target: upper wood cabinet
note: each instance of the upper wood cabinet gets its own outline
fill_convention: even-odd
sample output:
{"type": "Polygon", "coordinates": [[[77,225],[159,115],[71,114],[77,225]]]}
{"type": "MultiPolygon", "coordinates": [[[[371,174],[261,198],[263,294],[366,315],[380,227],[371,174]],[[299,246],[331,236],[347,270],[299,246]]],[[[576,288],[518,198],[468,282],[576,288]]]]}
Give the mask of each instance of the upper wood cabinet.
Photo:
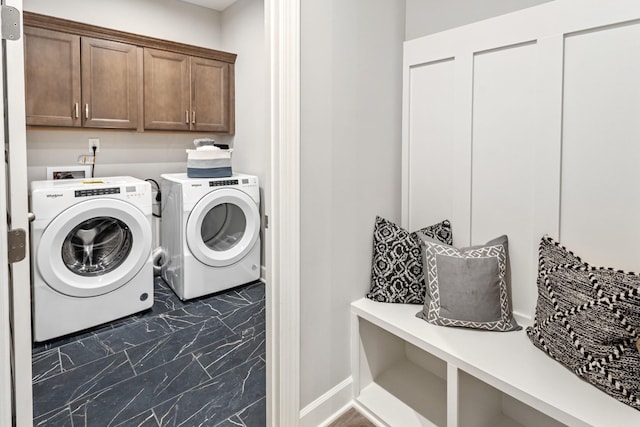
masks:
{"type": "Polygon", "coordinates": [[[234,115],[235,109],[233,71],[234,65],[214,60],[193,57],[190,58],[191,84],[192,129],[198,131],[204,131],[234,133],[234,115]]]}
{"type": "Polygon", "coordinates": [[[80,36],[73,35],[37,28],[24,27],[26,106],[26,125],[62,126],[80,126],[81,79],[80,74],[80,36]]]}
{"type": "Polygon", "coordinates": [[[138,47],[127,44],[91,38],[81,37],[81,58],[83,122],[83,126],[94,127],[136,129],[138,125],[138,94],[140,90],[138,83],[138,47]]]}
{"type": "Polygon", "coordinates": [[[189,56],[155,49],[145,49],[144,60],[145,129],[167,129],[233,133],[234,117],[233,80],[233,65],[215,60],[189,56]]]}
{"type": "Polygon", "coordinates": [[[32,13],[24,11],[26,110],[26,125],[107,128],[201,131],[223,133],[235,133],[234,72],[235,54],[167,41],[32,13]]]}
{"type": "Polygon", "coordinates": [[[138,80],[137,47],[127,44],[78,36],[71,34],[37,28],[25,27],[25,77],[26,99],[26,125],[119,128],[136,129],[138,112],[138,80]]]}
{"type": "Polygon", "coordinates": [[[181,54],[151,49],[144,49],[144,78],[145,118],[144,125],[146,129],[190,130],[190,91],[189,68],[189,57],[181,54]]]}

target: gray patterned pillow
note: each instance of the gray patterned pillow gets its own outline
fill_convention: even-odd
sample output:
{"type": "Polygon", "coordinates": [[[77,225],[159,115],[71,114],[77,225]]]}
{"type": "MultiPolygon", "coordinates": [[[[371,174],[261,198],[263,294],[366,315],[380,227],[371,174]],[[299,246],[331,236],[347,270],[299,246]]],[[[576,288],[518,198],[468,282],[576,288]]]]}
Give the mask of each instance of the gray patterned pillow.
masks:
{"type": "MultiPolygon", "coordinates": [[[[366,297],[379,302],[420,304],[424,302],[425,287],[421,253],[416,233],[410,233],[392,222],[378,216],[375,223],[373,238],[373,254],[371,278],[371,288],[366,297]]],[[[452,240],[452,234],[450,222],[446,220],[425,228],[419,231],[439,241],[451,244],[452,240]]]]}
{"type": "Polygon", "coordinates": [[[584,262],[572,252],[546,235],[540,242],[537,285],[538,295],[534,324],[525,331],[533,344],[580,377],[623,403],[640,410],[640,346],[636,348],[640,335],[640,275],[612,269],[592,266],[584,262]]]}
{"type": "Polygon", "coordinates": [[[436,325],[463,327],[505,332],[522,329],[513,318],[510,299],[510,277],[508,253],[508,240],[506,234],[483,245],[459,249],[452,246],[443,244],[418,233],[423,247],[427,291],[424,308],[416,316],[436,325]]]}

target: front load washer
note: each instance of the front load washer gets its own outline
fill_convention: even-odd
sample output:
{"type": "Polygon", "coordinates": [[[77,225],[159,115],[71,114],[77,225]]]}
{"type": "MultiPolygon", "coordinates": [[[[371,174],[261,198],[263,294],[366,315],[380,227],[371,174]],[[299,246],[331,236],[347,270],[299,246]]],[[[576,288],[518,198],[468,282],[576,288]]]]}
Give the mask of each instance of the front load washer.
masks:
{"type": "Polygon", "coordinates": [[[162,213],[160,241],[165,257],[161,270],[164,279],[181,299],[185,300],[217,292],[256,280],[260,277],[260,240],[259,185],[257,176],[238,174],[225,178],[188,178],[186,173],[161,175],[162,213]]]}
{"type": "Polygon", "coordinates": [[[31,226],[32,248],[32,270],[33,332],[35,341],[43,341],[95,326],[150,308],[153,304],[153,266],[151,256],[151,188],[149,183],[132,177],[111,177],[113,178],[34,181],[30,187],[31,209],[35,216],[31,226]]]}

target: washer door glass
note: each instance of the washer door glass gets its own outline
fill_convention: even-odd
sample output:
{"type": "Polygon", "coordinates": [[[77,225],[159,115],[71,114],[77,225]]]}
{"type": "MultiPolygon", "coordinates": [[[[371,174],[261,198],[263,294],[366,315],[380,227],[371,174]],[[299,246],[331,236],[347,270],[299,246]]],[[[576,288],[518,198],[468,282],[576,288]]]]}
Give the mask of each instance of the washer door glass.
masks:
{"type": "Polygon", "coordinates": [[[189,249],[195,258],[206,265],[218,267],[234,264],[246,256],[253,248],[259,236],[260,224],[260,217],[257,204],[251,197],[244,192],[233,188],[224,188],[208,193],[197,202],[189,216],[186,228],[186,238],[189,249]]]}
{"type": "Polygon", "coordinates": [[[123,221],[112,217],[98,217],[84,221],[71,230],[64,241],[62,247],[62,258],[65,265],[71,272],[83,276],[95,276],[105,274],[119,267],[127,257],[131,250],[133,237],[130,229],[123,221]]]}
{"type": "Polygon", "coordinates": [[[68,208],[55,217],[44,229],[37,245],[35,263],[42,278],[47,285],[58,292],[72,297],[91,297],[108,293],[125,285],[140,272],[145,265],[150,264],[151,238],[151,227],[149,218],[133,204],[117,199],[97,198],[80,202],[68,208]]]}

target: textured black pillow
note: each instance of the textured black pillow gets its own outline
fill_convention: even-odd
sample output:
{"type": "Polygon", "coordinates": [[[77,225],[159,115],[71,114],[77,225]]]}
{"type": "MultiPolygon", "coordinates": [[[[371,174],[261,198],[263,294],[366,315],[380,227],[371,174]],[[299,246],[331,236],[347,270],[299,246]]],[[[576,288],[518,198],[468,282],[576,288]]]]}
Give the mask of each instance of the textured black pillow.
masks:
{"type": "MultiPolygon", "coordinates": [[[[365,297],[380,302],[401,303],[424,304],[425,288],[421,249],[416,233],[410,233],[392,222],[380,217],[376,217],[373,238],[373,254],[371,278],[371,288],[365,297]]],[[[450,222],[446,220],[425,228],[418,230],[426,235],[446,244],[452,245],[452,234],[450,222]]]]}
{"type": "Polygon", "coordinates": [[[538,295],[534,326],[527,328],[527,334],[535,346],[582,378],[618,400],[640,411],[640,351],[636,346],[640,335],[640,275],[611,269],[591,266],[560,244],[545,236],[540,243],[537,285],[538,295]]]}

